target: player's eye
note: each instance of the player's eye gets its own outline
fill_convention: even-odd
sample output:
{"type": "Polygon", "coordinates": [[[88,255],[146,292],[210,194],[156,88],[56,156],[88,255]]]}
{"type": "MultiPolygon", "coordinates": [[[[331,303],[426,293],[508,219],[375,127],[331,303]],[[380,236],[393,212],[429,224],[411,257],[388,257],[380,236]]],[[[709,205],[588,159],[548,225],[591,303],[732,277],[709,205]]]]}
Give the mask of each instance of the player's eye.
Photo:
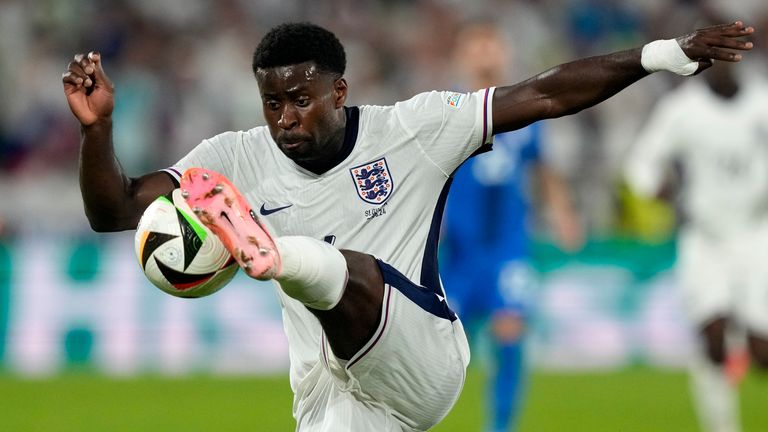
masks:
{"type": "Polygon", "coordinates": [[[308,106],[310,102],[309,98],[304,97],[296,100],[296,106],[301,107],[306,107],[308,106]]]}
{"type": "Polygon", "coordinates": [[[278,102],[274,101],[266,101],[265,104],[266,108],[273,111],[280,109],[280,105],[278,102]]]}

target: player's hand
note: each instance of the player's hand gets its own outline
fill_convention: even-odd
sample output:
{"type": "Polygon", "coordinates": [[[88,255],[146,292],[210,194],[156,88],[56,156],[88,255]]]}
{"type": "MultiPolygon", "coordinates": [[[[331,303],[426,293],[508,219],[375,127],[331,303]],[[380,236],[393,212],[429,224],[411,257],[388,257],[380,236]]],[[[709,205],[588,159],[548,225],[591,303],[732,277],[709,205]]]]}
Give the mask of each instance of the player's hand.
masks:
{"type": "Polygon", "coordinates": [[[91,52],[87,55],[81,54],[75,55],[73,61],[69,63],[68,69],[62,76],[64,91],[70,109],[83,126],[90,126],[98,121],[110,118],[114,107],[114,87],[112,82],[105,73],[102,67],[100,54],[96,52],[91,52]]]}
{"type": "Polygon", "coordinates": [[[740,20],[733,23],[718,25],[699,29],[690,34],[676,39],[683,51],[691,60],[698,61],[699,67],[696,74],[712,66],[714,60],[737,62],[742,59],[742,55],[736,51],[744,51],[753,49],[753,43],[743,39],[754,33],[754,27],[746,26],[740,20]]]}

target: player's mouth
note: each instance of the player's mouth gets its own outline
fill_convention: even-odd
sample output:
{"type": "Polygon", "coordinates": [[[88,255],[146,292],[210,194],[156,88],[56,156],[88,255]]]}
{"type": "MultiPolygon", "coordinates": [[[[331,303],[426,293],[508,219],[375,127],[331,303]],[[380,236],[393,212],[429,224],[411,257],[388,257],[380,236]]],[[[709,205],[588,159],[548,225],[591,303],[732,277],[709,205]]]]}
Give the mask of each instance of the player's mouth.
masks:
{"type": "Polygon", "coordinates": [[[302,146],[305,142],[306,141],[295,141],[291,142],[282,142],[281,144],[284,150],[294,150],[302,146]]]}
{"type": "Polygon", "coordinates": [[[292,152],[299,151],[302,147],[306,147],[310,142],[308,139],[296,137],[292,137],[288,139],[281,139],[279,143],[281,148],[287,152],[292,152]]]}

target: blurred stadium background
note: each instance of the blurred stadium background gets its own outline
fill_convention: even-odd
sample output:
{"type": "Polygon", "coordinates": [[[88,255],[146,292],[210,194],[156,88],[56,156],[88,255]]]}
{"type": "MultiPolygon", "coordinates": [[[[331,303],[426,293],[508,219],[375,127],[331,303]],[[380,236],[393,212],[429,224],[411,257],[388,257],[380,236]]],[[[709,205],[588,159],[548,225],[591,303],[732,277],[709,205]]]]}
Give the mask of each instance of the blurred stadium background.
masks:
{"type": "MultiPolygon", "coordinates": [[[[79,131],[62,95],[60,77],[74,53],[98,49],[117,88],[114,138],[118,155],[129,175],[169,166],[202,139],[223,130],[246,129],[262,122],[258,92],[250,71],[251,51],[265,30],[284,20],[311,20],[334,30],[348,49],[350,104],[387,104],[433,88],[452,88],[453,61],[448,55],[455,31],[467,18],[491,16],[500,21],[515,49],[514,75],[520,79],[566,60],[639,45],[654,38],[675,36],[695,27],[696,1],[523,0],[431,1],[183,0],[0,0],[0,263],[0,431],[209,430],[291,431],[286,345],[272,286],[255,284],[240,275],[224,292],[191,302],[166,296],[145,281],[134,258],[132,234],[98,235],[91,232],[82,211],[77,175],[79,131]]],[[[638,200],[622,186],[619,164],[657,96],[679,83],[676,77],[660,75],[644,81],[595,109],[550,123],[546,155],[572,183],[590,237],[583,251],[565,256],[551,245],[544,230],[538,237],[534,256],[542,284],[536,292],[539,308],[529,342],[534,372],[521,430],[623,431],[696,430],[683,367],[692,339],[681,312],[674,276],[675,211],[663,203],[638,200]]],[[[481,415],[482,355],[475,356],[467,387],[456,409],[436,431],[478,431],[481,415]]],[[[745,429],[768,430],[768,383],[750,375],[742,386],[745,429]]],[[[710,2],[726,19],[741,18],[758,27],[759,49],[767,50],[768,13],[764,0],[710,2]]],[[[766,67],[766,51],[753,55],[745,67],[766,67]]]]}

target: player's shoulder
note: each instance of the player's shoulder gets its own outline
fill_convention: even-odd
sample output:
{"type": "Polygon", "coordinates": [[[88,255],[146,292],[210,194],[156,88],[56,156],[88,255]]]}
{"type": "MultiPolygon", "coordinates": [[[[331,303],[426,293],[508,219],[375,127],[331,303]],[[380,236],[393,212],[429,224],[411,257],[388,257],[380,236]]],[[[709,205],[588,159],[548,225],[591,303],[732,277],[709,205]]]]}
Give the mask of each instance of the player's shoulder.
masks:
{"type": "Polygon", "coordinates": [[[396,120],[404,125],[427,124],[440,124],[444,121],[446,116],[457,115],[464,115],[461,113],[475,113],[474,108],[482,96],[482,92],[459,92],[443,90],[434,90],[416,94],[411,97],[387,106],[367,105],[361,107],[363,117],[378,123],[386,123],[387,119],[396,120]]]}
{"type": "Polygon", "coordinates": [[[414,95],[409,98],[398,101],[388,105],[378,105],[374,104],[368,105],[361,105],[360,108],[363,113],[367,115],[391,115],[401,111],[411,111],[435,101],[440,92],[436,91],[429,91],[414,95]]]}
{"type": "Polygon", "coordinates": [[[406,100],[394,104],[396,109],[410,110],[417,109],[427,109],[441,111],[445,109],[452,109],[459,110],[468,103],[469,100],[482,92],[465,92],[446,90],[434,90],[431,91],[419,93],[406,100]]]}
{"type": "Polygon", "coordinates": [[[434,106],[439,91],[420,93],[410,98],[387,105],[360,105],[360,137],[389,135],[400,133],[409,134],[418,129],[417,124],[433,123],[435,119],[443,116],[434,106]]]}
{"type": "Polygon", "coordinates": [[[268,142],[269,138],[268,130],[266,126],[257,126],[247,130],[228,131],[222,132],[209,138],[208,141],[222,145],[235,145],[240,142],[247,141],[251,143],[268,142]]]}

